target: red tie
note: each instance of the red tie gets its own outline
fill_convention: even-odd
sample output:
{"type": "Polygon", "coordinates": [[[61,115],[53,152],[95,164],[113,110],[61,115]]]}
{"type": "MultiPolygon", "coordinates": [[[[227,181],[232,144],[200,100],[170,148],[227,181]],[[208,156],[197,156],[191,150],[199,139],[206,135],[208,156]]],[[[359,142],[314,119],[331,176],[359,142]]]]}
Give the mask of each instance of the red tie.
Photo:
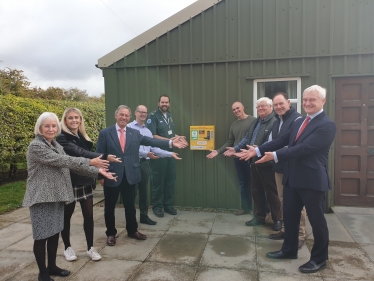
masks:
{"type": "Polygon", "coordinates": [[[122,151],[123,152],[124,152],[125,144],[125,138],[124,129],[121,128],[120,131],[120,143],[122,151]]]}
{"type": "Polygon", "coordinates": [[[299,137],[302,133],[308,124],[310,119],[311,119],[308,115],[305,120],[304,121],[304,122],[300,128],[298,133],[297,134],[296,138],[295,139],[295,143],[299,137]]]}

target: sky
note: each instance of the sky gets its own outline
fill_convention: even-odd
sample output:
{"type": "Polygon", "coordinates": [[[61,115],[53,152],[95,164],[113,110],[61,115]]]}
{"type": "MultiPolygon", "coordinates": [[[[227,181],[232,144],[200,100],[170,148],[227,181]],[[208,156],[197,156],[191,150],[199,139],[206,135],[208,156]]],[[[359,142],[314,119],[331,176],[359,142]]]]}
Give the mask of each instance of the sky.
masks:
{"type": "Polygon", "coordinates": [[[196,1],[197,0],[0,0],[0,69],[4,70],[8,67],[24,71],[24,75],[29,79],[32,87],[37,86],[45,89],[51,86],[69,89],[75,87],[86,91],[91,96],[98,96],[104,93],[104,81],[101,70],[95,67],[97,60],[145,31],[196,1]]]}

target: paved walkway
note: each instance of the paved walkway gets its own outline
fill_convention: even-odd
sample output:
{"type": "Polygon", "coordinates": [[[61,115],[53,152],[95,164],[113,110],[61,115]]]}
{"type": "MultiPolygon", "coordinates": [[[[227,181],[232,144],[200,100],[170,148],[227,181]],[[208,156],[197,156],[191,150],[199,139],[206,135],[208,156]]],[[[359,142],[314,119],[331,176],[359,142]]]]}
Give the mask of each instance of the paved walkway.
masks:
{"type": "MultiPolygon", "coordinates": [[[[178,211],[178,215],[172,216],[165,214],[165,218],[150,217],[158,222],[157,226],[139,225],[139,230],[148,236],[147,241],[136,241],[127,237],[124,222],[124,213],[122,208],[116,209],[116,217],[119,234],[116,247],[106,247],[105,225],[103,215],[104,209],[99,205],[94,206],[95,228],[95,238],[94,245],[103,257],[102,261],[92,262],[85,255],[85,239],[82,227],[82,215],[78,204],[72,219],[71,239],[73,248],[78,256],[78,261],[66,262],[63,256],[63,244],[58,245],[58,266],[71,270],[71,275],[66,278],[55,277],[54,280],[142,280],[175,280],[180,281],[199,280],[232,280],[236,281],[247,280],[296,281],[339,280],[374,280],[374,208],[358,208],[334,207],[334,214],[326,214],[330,232],[329,258],[327,269],[317,273],[306,275],[299,272],[297,267],[308,261],[311,247],[313,243],[313,237],[310,233],[310,225],[307,226],[307,245],[300,249],[298,260],[271,260],[265,257],[267,252],[280,249],[282,242],[266,239],[271,232],[271,223],[258,227],[247,227],[243,224],[252,217],[248,215],[240,216],[225,213],[178,211]]],[[[22,208],[0,216],[0,280],[37,280],[38,269],[32,251],[33,242],[28,209],[22,208]]],[[[99,189],[95,197],[96,202],[102,200],[102,193],[99,189]]]]}

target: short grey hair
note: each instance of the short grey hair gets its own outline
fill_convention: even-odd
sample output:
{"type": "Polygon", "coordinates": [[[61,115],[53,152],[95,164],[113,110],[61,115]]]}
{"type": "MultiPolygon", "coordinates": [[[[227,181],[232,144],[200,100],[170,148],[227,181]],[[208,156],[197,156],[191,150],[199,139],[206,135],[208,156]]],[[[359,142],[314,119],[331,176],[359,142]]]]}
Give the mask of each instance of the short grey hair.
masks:
{"type": "Polygon", "coordinates": [[[272,108],[273,103],[271,99],[267,97],[263,97],[261,98],[256,101],[256,105],[260,104],[260,103],[265,101],[267,105],[271,106],[272,108]]]}
{"type": "Polygon", "coordinates": [[[56,123],[58,127],[57,135],[61,133],[61,125],[58,118],[56,114],[51,112],[43,112],[38,118],[35,125],[34,132],[35,136],[38,135],[42,135],[41,131],[40,130],[41,126],[45,123],[46,120],[54,120],[56,123]]]}
{"type": "Polygon", "coordinates": [[[303,94],[306,93],[312,92],[313,91],[317,91],[319,95],[320,98],[322,99],[326,98],[326,89],[318,85],[313,85],[309,87],[304,90],[303,94]]]}
{"type": "Polygon", "coordinates": [[[130,118],[132,114],[131,111],[130,107],[129,107],[125,105],[121,105],[116,109],[115,114],[115,116],[118,114],[119,110],[124,109],[128,109],[130,113],[130,118]]]}

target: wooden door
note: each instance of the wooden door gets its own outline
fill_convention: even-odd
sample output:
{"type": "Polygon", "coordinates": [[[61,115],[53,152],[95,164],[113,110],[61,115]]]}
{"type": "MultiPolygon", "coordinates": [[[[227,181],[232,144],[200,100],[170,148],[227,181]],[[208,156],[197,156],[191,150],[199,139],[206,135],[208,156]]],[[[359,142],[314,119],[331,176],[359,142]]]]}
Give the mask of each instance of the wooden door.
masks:
{"type": "Polygon", "coordinates": [[[337,127],[337,132],[335,142],[335,184],[334,191],[335,205],[346,206],[374,206],[374,77],[365,77],[363,78],[356,78],[340,79],[336,81],[336,93],[335,120],[337,127]]]}

